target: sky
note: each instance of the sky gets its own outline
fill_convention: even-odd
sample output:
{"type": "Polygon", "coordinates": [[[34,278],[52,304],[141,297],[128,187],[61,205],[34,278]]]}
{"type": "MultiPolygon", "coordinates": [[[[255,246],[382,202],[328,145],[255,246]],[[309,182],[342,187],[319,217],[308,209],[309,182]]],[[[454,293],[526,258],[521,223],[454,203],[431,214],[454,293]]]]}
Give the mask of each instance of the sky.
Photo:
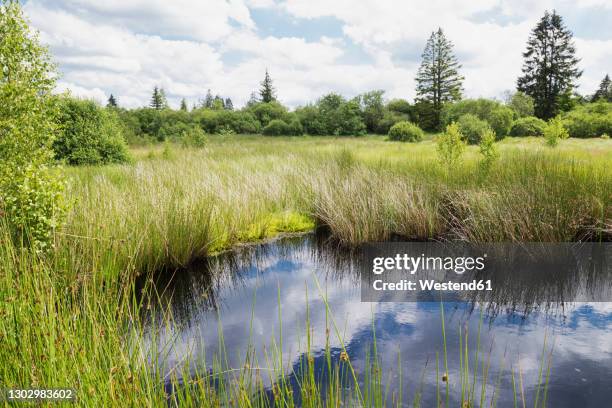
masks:
{"type": "Polygon", "coordinates": [[[42,42],[49,46],[61,73],[57,91],[69,90],[73,95],[105,102],[111,92],[123,107],[147,106],[154,86],[164,87],[171,106],[177,107],[183,97],[191,105],[203,98],[207,91],[231,98],[235,106],[242,106],[257,88],[268,68],[280,101],[291,107],[313,102],[325,93],[336,92],[348,97],[374,89],[384,89],[386,98],[414,98],[416,73],[425,43],[432,31],[441,27],[452,42],[464,76],[464,96],[501,98],[505,90],[512,90],[521,71],[522,55],[530,32],[545,10],[556,9],[573,33],[583,75],[579,80],[579,93],[592,94],[606,73],[612,73],[612,0],[409,0],[161,0],[29,0],[24,3],[24,10],[33,27],[39,31],[42,42]]]}

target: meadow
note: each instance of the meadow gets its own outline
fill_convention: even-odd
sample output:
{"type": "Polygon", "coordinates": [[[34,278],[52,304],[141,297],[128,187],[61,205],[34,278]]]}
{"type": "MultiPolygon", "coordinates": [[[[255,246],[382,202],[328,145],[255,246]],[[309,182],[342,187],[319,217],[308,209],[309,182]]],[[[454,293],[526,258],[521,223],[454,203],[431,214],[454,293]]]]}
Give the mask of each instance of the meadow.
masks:
{"type": "MultiPolygon", "coordinates": [[[[544,241],[609,240],[612,233],[612,151],[609,139],[563,140],[554,150],[545,146],[540,138],[507,138],[497,144],[501,156],[486,170],[482,170],[477,146],[468,147],[460,164],[450,170],[439,162],[432,135],[420,143],[394,143],[375,136],[357,138],[234,136],[211,136],[203,149],[187,148],[171,144],[132,148],[132,163],[105,166],[64,168],[68,178],[67,199],[71,205],[65,226],[55,233],[55,251],[37,258],[13,245],[4,225],[0,234],[0,304],[0,373],[5,387],[22,385],[71,386],[78,390],[79,404],[85,406],[164,406],[167,398],[162,380],[148,362],[152,357],[138,347],[141,326],[138,317],[146,304],[137,303],[134,288],[135,276],[165,270],[171,271],[244,242],[256,242],[282,234],[324,228],[342,245],[351,246],[370,241],[383,241],[398,236],[406,240],[519,241],[544,241]]],[[[237,375],[235,381],[224,385],[220,379],[229,368],[217,363],[215,378],[193,383],[204,399],[193,400],[186,394],[184,404],[259,406],[267,403],[258,385],[246,384],[247,376],[237,375]]],[[[301,390],[314,407],[323,404],[320,387],[311,377],[301,390]]],[[[291,406],[291,389],[283,381],[274,391],[280,405],[291,406]]],[[[384,400],[376,393],[369,399],[356,395],[365,406],[382,406],[384,400]]],[[[329,383],[327,401],[341,400],[329,383]]],[[[375,375],[371,385],[380,391],[385,387],[375,375]]],[[[351,365],[343,375],[353,376],[351,365]]]]}

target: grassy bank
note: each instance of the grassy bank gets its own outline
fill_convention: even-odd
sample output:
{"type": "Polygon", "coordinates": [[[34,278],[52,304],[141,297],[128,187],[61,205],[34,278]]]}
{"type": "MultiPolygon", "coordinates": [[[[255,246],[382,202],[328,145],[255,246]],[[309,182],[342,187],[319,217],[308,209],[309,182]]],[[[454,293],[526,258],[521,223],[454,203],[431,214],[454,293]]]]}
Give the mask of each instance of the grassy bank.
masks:
{"type": "MultiPolygon", "coordinates": [[[[159,146],[133,150],[134,164],[66,169],[69,179],[68,197],[73,205],[65,227],[56,234],[56,251],[40,259],[14,247],[0,226],[0,341],[0,374],[3,386],[71,386],[76,388],[82,406],[165,406],[163,380],[148,365],[149,356],[130,341],[139,335],[139,305],[132,303],[134,274],[165,268],[172,268],[231,247],[237,243],[267,238],[279,233],[312,229],[316,224],[325,225],[344,244],[387,239],[394,233],[413,239],[451,239],[493,241],[560,241],[608,238],[612,228],[612,151],[609,140],[566,140],[555,150],[544,148],[540,139],[507,140],[500,143],[501,157],[486,174],[479,169],[477,149],[469,148],[461,165],[450,171],[439,165],[432,140],[415,145],[386,142],[378,138],[290,138],[242,137],[212,137],[206,149],[194,150],[159,146]]],[[[247,388],[244,377],[238,376],[219,397],[210,380],[194,384],[212,407],[228,404],[259,405],[251,397],[259,388],[247,388]]],[[[321,387],[306,381],[303,392],[314,397],[321,387]]],[[[279,387],[279,399],[290,406],[289,387],[279,387]]],[[[369,406],[382,406],[374,396],[369,406]]],[[[230,369],[219,365],[218,371],[230,369]]]]}

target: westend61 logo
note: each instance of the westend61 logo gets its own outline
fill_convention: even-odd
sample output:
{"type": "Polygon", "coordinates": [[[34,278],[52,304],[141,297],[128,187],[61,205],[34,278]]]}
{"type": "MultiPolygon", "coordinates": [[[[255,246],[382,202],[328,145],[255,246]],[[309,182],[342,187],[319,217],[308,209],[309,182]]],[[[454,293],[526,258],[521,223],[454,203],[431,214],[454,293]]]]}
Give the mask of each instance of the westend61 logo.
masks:
{"type": "Polygon", "coordinates": [[[537,305],[559,302],[596,301],[612,301],[612,245],[608,243],[484,243],[420,242],[389,242],[365,244],[360,248],[361,298],[365,302],[446,301],[481,301],[500,305],[511,299],[520,299],[524,304],[537,305]]]}
{"type": "Polygon", "coordinates": [[[453,257],[425,256],[425,254],[415,257],[405,253],[403,254],[397,254],[393,257],[377,257],[373,258],[372,272],[377,275],[390,270],[407,272],[413,276],[418,270],[439,271],[452,271],[460,275],[468,271],[484,271],[486,254],[480,257],[453,257]]]}

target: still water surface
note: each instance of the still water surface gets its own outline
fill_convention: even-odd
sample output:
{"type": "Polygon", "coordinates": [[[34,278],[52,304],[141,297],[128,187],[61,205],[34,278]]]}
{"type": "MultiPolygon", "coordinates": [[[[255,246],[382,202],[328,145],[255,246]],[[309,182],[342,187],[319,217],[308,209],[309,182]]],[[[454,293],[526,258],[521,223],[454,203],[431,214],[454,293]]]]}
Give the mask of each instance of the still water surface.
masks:
{"type": "MultiPolygon", "coordinates": [[[[443,353],[440,302],[361,302],[358,257],[337,249],[334,245],[315,235],[306,235],[241,249],[209,260],[205,263],[156,281],[157,290],[162,294],[162,303],[170,307],[176,324],[172,326],[149,322],[158,332],[155,338],[161,369],[169,379],[174,367],[188,359],[193,371],[204,372],[211,367],[212,356],[219,352],[219,326],[222,330],[229,365],[238,368],[243,366],[247,349],[252,348],[261,367],[266,365],[266,354],[280,343],[279,304],[282,316],[282,349],[286,375],[299,371],[299,363],[304,356],[307,313],[312,327],[311,349],[314,354],[316,367],[323,367],[326,341],[326,307],[321,295],[325,295],[353,365],[358,373],[363,373],[375,333],[385,381],[392,393],[399,391],[398,359],[400,355],[404,401],[411,401],[418,389],[422,390],[422,407],[435,406],[436,373],[435,368],[436,352],[443,353]]],[[[469,332],[469,350],[476,350],[476,334],[481,323],[481,348],[490,365],[487,395],[492,396],[500,371],[497,407],[513,406],[511,367],[522,372],[527,405],[532,407],[545,337],[549,347],[554,345],[547,399],[549,407],[612,407],[612,303],[575,303],[545,309],[501,306],[493,308],[471,303],[444,302],[452,407],[460,394],[459,371],[459,330],[469,332]]],[[[329,338],[334,358],[339,359],[340,343],[332,328],[329,338]]],[[[144,340],[152,347],[152,336],[144,340]]]]}

